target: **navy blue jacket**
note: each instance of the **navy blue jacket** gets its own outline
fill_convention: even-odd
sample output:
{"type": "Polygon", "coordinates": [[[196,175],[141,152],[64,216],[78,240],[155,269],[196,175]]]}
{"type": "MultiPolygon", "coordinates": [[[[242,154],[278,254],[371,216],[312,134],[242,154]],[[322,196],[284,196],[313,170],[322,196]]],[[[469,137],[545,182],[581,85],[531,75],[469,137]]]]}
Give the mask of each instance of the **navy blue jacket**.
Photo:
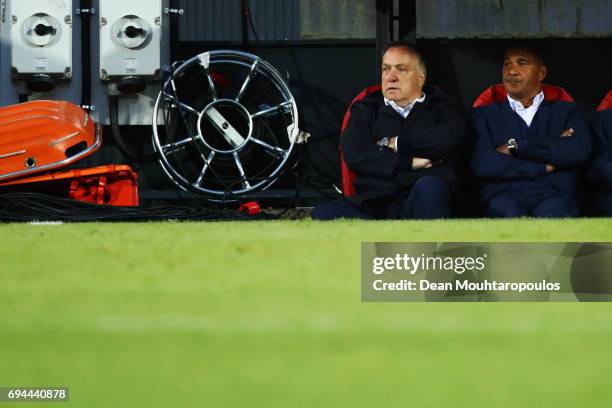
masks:
{"type": "Polygon", "coordinates": [[[593,126],[593,130],[595,134],[594,158],[591,175],[594,183],[608,189],[612,189],[612,109],[604,110],[597,113],[593,126]]]}
{"type": "Polygon", "coordinates": [[[583,115],[573,102],[543,100],[529,128],[518,114],[514,112],[507,101],[477,108],[473,112],[473,123],[476,140],[471,166],[473,173],[482,180],[481,198],[485,201],[513,186],[527,187],[544,183],[563,193],[574,193],[576,189],[576,170],[588,160],[591,150],[591,137],[583,115]],[[518,139],[519,147],[514,157],[495,151],[496,147],[506,143],[511,138],[518,139]],[[561,133],[570,128],[575,129],[572,137],[560,137],[561,133]],[[546,175],[546,164],[552,164],[556,168],[554,172],[546,175]]]}
{"type": "Polygon", "coordinates": [[[353,183],[357,192],[348,199],[358,205],[370,200],[393,195],[402,192],[410,191],[415,181],[424,176],[436,176],[448,184],[455,195],[460,194],[455,171],[455,162],[458,150],[465,140],[466,128],[465,122],[458,108],[438,88],[430,87],[424,89],[426,96],[424,103],[416,103],[407,118],[403,118],[389,106],[385,105],[381,91],[371,93],[351,107],[351,116],[346,129],[339,141],[348,167],[357,174],[353,183]],[[376,142],[385,137],[391,138],[398,136],[398,152],[377,146],[376,142]],[[429,158],[433,164],[431,168],[412,170],[412,157],[429,158]]]}

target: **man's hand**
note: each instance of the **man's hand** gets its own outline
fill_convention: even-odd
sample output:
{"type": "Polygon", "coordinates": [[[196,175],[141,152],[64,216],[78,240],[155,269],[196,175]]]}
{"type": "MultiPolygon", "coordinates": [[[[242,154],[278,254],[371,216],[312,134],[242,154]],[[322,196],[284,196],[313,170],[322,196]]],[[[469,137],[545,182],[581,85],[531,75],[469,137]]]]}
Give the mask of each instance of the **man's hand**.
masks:
{"type": "Polygon", "coordinates": [[[413,157],[412,164],[412,169],[414,170],[426,168],[430,168],[432,165],[431,160],[424,158],[413,157]]]}
{"type": "MultiPolygon", "coordinates": [[[[569,137],[573,136],[574,132],[573,128],[570,128],[563,131],[560,136],[562,138],[569,137]]],[[[550,164],[546,164],[546,173],[549,174],[555,171],[556,169],[554,165],[550,164]]]]}
{"type": "Polygon", "coordinates": [[[396,153],[397,153],[397,136],[395,137],[389,138],[385,137],[381,139],[376,142],[376,145],[383,147],[386,147],[396,153]]]}
{"type": "Polygon", "coordinates": [[[508,155],[512,155],[510,151],[507,146],[507,144],[503,144],[499,146],[496,149],[497,152],[508,155]]]}
{"type": "Polygon", "coordinates": [[[397,137],[393,137],[389,139],[389,142],[388,147],[393,151],[397,153],[397,137]]]}

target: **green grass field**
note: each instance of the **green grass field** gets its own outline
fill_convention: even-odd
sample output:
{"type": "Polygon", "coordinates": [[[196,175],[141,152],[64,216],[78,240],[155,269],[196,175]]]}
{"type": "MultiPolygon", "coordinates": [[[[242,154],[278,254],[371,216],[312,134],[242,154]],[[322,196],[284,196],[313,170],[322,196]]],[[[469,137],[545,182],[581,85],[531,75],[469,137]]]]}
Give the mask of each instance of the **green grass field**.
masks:
{"type": "MultiPolygon", "coordinates": [[[[487,304],[415,303],[361,303],[360,298],[360,241],[612,241],[612,220],[593,219],[560,221],[330,222],[175,223],[34,225],[0,224],[0,385],[29,386],[70,386],[71,402],[51,406],[98,407],[585,407],[611,407],[612,392],[610,345],[612,341],[612,307],[604,303],[509,303],[487,304]]],[[[21,403],[17,407],[42,405],[21,403]]]]}

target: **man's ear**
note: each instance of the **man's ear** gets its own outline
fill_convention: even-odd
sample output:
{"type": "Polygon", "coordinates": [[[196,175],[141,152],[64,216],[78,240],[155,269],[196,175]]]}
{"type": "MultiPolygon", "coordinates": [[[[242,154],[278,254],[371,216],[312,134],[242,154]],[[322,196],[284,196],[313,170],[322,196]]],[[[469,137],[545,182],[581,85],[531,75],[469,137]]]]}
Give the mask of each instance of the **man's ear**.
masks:
{"type": "Polygon", "coordinates": [[[420,73],[419,71],[419,78],[421,83],[421,87],[425,82],[426,78],[426,73],[425,71],[421,71],[420,73]]]}
{"type": "Polygon", "coordinates": [[[547,74],[547,67],[543,65],[541,67],[540,65],[539,76],[540,82],[544,80],[546,78],[547,74]]]}

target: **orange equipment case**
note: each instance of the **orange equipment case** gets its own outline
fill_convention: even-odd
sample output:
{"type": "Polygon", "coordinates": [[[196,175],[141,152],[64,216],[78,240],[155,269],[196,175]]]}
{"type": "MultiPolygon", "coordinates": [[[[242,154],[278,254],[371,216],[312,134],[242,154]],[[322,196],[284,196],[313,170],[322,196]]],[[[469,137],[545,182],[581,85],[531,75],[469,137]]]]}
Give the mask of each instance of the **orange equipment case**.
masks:
{"type": "Polygon", "coordinates": [[[63,171],[12,180],[0,184],[0,187],[26,184],[67,180],[71,181],[68,197],[75,200],[100,204],[116,206],[139,206],[138,198],[137,175],[129,165],[106,165],[98,167],[63,171]]]}
{"type": "Polygon", "coordinates": [[[0,108],[0,182],[58,168],[72,163],[89,155],[99,148],[101,142],[101,128],[94,123],[86,112],[78,106],[69,102],[43,100],[23,103],[0,108]]]}

